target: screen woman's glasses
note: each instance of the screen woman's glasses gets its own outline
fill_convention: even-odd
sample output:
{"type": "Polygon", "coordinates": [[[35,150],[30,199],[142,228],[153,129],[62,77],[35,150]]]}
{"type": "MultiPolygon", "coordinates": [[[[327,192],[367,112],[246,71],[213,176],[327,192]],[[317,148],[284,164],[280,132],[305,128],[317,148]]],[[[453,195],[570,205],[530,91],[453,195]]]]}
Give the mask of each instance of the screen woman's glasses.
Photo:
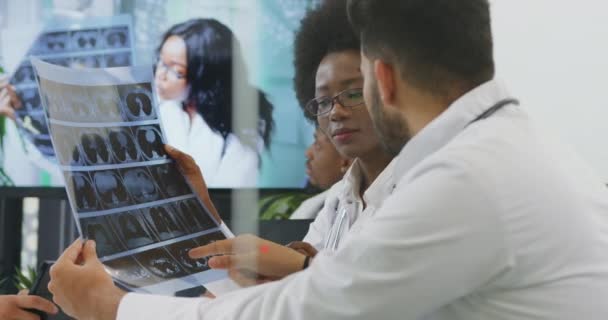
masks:
{"type": "Polygon", "coordinates": [[[349,108],[355,107],[364,104],[363,93],[363,88],[354,88],[345,90],[332,97],[324,96],[326,97],[320,97],[313,99],[307,103],[305,108],[308,113],[312,116],[318,117],[319,116],[324,116],[330,113],[334,106],[337,101],[341,106],[349,108]]]}
{"type": "Polygon", "coordinates": [[[163,59],[158,59],[156,66],[156,72],[160,71],[162,72],[166,72],[167,76],[168,76],[174,80],[181,80],[186,78],[186,76],[174,68],[166,64],[161,60],[163,59]]]}

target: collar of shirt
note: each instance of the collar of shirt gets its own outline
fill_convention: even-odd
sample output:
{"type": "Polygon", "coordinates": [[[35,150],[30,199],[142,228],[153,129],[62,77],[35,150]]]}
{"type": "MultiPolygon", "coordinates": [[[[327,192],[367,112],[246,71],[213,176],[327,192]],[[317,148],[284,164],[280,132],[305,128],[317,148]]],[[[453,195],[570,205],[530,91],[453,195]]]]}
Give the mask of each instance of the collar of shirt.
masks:
{"type": "MultiPolygon", "coordinates": [[[[342,191],[342,199],[346,199],[348,201],[357,202],[364,201],[367,207],[378,208],[382,202],[391,192],[391,185],[393,174],[393,168],[397,159],[393,159],[364,192],[362,200],[359,195],[360,185],[362,178],[362,171],[359,158],[355,160],[344,176],[344,183],[342,191]]],[[[360,207],[361,211],[363,209],[361,205],[360,207]]]]}
{"type": "Polygon", "coordinates": [[[462,96],[454,102],[442,113],[425,127],[417,134],[404,146],[395,160],[395,166],[391,184],[393,188],[401,177],[405,176],[404,175],[421,161],[443,147],[461,132],[473,120],[501,100],[507,98],[511,97],[503,83],[498,80],[491,80],[481,85],[462,96]]]}

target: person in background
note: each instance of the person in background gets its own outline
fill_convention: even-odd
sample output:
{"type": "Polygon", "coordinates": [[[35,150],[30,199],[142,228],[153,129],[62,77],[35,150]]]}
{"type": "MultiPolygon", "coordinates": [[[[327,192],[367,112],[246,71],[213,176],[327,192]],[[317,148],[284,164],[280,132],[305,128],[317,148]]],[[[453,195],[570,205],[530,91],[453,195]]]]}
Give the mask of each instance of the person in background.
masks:
{"type": "Polygon", "coordinates": [[[307,149],[305,154],[307,159],[306,166],[306,172],[309,179],[309,184],[323,191],[322,192],[304,201],[300,205],[291,215],[290,219],[314,219],[321,210],[326,199],[329,188],[342,179],[342,178],[352,163],[352,160],[340,154],[327,136],[321,129],[317,127],[314,133],[314,141],[307,149]]]}
{"type": "Polygon", "coordinates": [[[158,51],[158,61],[155,68],[155,78],[156,90],[161,101],[159,108],[162,122],[168,143],[192,156],[200,167],[207,183],[211,187],[256,187],[260,163],[260,153],[270,146],[270,139],[274,124],[272,116],[273,106],[262,92],[249,84],[248,78],[239,43],[230,29],[215,19],[193,19],[173,26],[163,36],[158,51]],[[243,127],[237,128],[232,118],[237,115],[258,119],[243,127]],[[237,100],[241,96],[250,97],[244,101],[237,100]]]}
{"type": "Polygon", "coordinates": [[[0,319],[5,320],[36,320],[41,318],[37,315],[25,309],[32,309],[41,311],[50,314],[55,314],[58,312],[58,308],[51,302],[43,298],[20,293],[19,295],[0,295],[0,319]]]}

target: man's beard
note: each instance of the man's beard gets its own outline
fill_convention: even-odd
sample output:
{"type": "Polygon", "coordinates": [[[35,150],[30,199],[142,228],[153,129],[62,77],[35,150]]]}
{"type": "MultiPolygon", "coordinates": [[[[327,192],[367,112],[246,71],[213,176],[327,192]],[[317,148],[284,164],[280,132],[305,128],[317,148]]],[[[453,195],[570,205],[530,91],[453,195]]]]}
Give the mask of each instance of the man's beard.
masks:
{"type": "Polygon", "coordinates": [[[374,79],[372,83],[371,92],[371,97],[370,116],[375,130],[379,137],[384,150],[392,156],[397,156],[401,150],[409,140],[411,138],[407,124],[402,117],[395,114],[391,116],[386,114],[383,110],[383,106],[378,89],[376,80],[374,79]]]}

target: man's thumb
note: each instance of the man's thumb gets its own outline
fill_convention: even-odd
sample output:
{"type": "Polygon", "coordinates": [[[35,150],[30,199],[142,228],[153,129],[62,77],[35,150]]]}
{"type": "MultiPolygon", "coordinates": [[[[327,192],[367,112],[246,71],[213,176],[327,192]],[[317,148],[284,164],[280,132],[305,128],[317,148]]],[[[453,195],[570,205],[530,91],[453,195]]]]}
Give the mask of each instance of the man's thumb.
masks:
{"type": "Polygon", "coordinates": [[[93,262],[98,262],[98,259],[96,251],[96,244],[94,240],[87,240],[85,244],[83,249],[82,254],[83,263],[86,264],[93,262]]]}

